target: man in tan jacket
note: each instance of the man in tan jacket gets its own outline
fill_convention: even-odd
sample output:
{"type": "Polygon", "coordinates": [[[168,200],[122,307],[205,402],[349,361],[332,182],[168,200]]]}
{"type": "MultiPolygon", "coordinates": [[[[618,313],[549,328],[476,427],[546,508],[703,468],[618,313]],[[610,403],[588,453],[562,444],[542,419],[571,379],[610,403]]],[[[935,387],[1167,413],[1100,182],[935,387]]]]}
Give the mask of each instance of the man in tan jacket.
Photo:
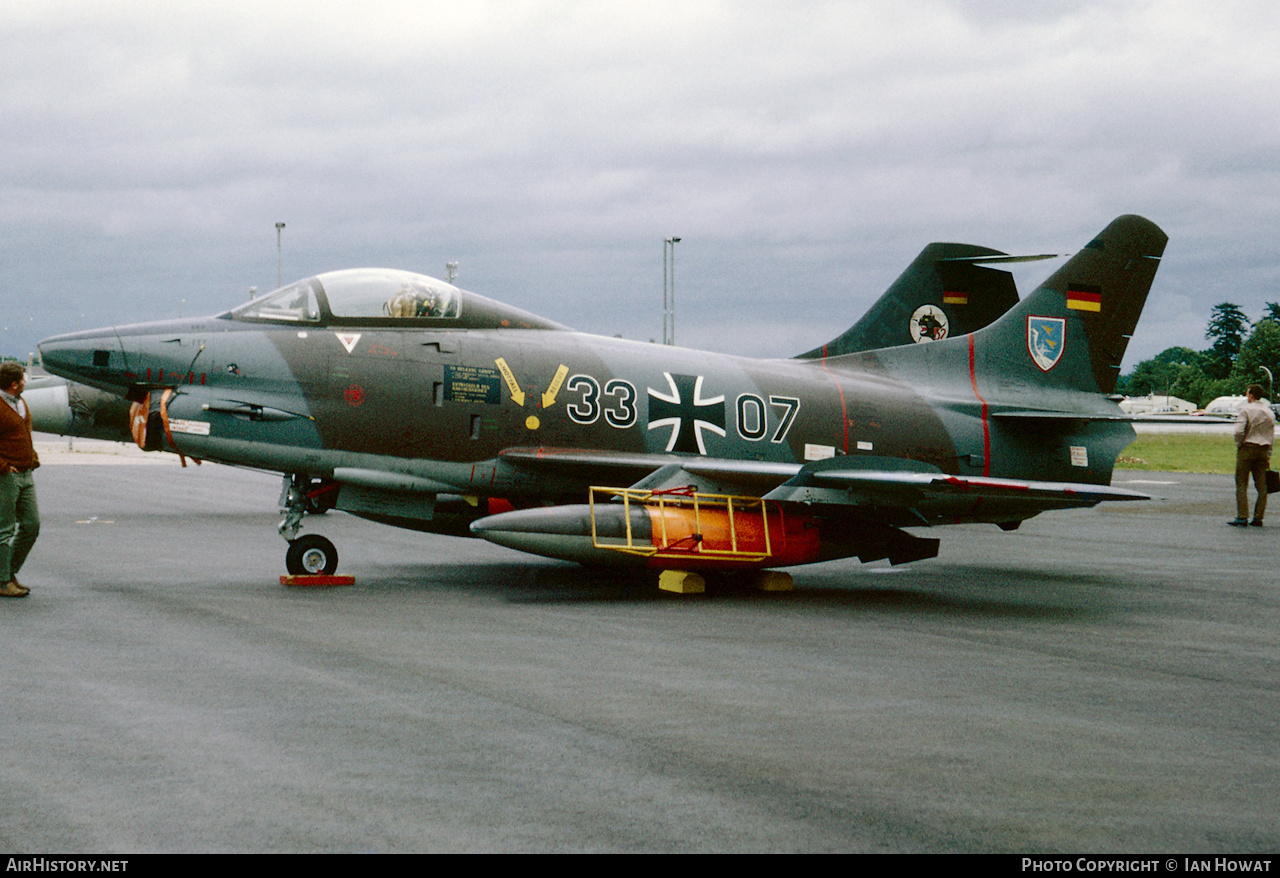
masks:
{"type": "Polygon", "coordinates": [[[1235,440],[1237,447],[1236,478],[1237,518],[1229,523],[1234,526],[1262,526],[1267,504],[1266,472],[1269,468],[1275,428],[1275,417],[1269,406],[1263,404],[1264,390],[1259,384],[1251,384],[1247,390],[1247,401],[1239,410],[1235,430],[1235,440]],[[1251,475],[1258,493],[1253,520],[1249,522],[1247,488],[1251,475]]]}
{"type": "Polygon", "coordinates": [[[20,363],[8,361],[0,364],[0,597],[24,597],[30,592],[14,578],[35,542],[40,524],[32,471],[40,465],[32,444],[31,415],[21,395],[25,385],[25,369],[20,363]]]}

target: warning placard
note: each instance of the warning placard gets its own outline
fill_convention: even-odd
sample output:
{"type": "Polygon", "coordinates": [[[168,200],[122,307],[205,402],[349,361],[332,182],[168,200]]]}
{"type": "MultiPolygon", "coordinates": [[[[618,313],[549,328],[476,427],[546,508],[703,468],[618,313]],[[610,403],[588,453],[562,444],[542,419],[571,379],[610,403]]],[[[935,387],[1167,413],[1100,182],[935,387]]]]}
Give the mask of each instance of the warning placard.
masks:
{"type": "Polygon", "coordinates": [[[501,378],[497,369],[462,365],[444,365],[445,387],[445,399],[458,402],[496,405],[501,403],[501,378]]]}

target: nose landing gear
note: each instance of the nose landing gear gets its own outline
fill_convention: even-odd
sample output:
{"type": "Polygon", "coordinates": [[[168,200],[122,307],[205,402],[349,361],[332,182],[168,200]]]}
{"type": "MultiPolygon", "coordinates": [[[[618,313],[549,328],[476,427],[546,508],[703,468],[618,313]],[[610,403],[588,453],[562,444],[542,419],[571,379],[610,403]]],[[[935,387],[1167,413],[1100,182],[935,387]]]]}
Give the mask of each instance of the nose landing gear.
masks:
{"type": "Polygon", "coordinates": [[[333,542],[315,533],[297,537],[305,514],[322,514],[333,506],[337,484],[314,483],[310,476],[302,474],[285,475],[279,504],[286,515],[277,529],[289,545],[286,555],[286,570],[292,576],[332,576],[337,570],[338,554],[333,542]]]}

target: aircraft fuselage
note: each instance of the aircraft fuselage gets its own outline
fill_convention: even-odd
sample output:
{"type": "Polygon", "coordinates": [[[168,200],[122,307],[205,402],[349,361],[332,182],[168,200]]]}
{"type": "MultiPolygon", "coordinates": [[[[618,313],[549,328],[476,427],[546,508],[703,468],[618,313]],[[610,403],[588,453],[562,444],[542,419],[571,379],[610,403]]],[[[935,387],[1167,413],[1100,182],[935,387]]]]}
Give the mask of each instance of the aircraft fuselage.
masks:
{"type": "MultiPolygon", "coordinates": [[[[511,448],[606,449],[619,455],[698,457],[798,464],[839,456],[897,458],[930,464],[947,473],[1108,483],[1111,454],[1085,454],[1105,466],[1073,466],[1070,449],[1127,442],[1128,426],[1081,425],[1032,437],[1026,454],[999,453],[1019,440],[1002,434],[992,415],[1002,405],[999,387],[976,392],[965,373],[905,374],[874,353],[829,360],[757,360],[550,329],[447,329],[266,326],[212,318],[123,327],[104,333],[79,333],[49,340],[42,348],[50,370],[119,393],[173,388],[167,407],[173,449],[193,458],[326,477],[341,469],[384,470],[430,480],[458,493],[555,500],[593,484],[595,472],[577,478],[566,469],[550,475],[507,463],[501,453],[511,448]]],[[[940,355],[948,345],[962,367],[965,338],[934,345],[940,355]]]]}

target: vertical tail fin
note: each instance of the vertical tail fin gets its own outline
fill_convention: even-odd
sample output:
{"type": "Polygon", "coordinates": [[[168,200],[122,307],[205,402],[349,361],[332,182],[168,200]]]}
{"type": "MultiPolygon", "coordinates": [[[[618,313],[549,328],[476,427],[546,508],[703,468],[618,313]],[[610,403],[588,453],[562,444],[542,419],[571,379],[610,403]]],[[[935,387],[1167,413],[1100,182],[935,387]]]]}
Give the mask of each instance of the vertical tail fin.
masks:
{"type": "Polygon", "coordinates": [[[1137,323],[1167,241],[1167,235],[1153,223],[1139,216],[1128,215],[1117,218],[1024,300],[989,327],[974,334],[975,368],[996,383],[1034,383],[1058,388],[1113,393],[1124,354],[1137,323]]]}
{"type": "Polygon", "coordinates": [[[1018,302],[1018,297],[1012,275],[1006,271],[982,267],[981,261],[1001,262],[1013,259],[1002,252],[981,246],[955,243],[930,243],[860,320],[840,336],[820,347],[799,355],[796,359],[815,359],[964,335],[986,326],[1018,302]]]}

